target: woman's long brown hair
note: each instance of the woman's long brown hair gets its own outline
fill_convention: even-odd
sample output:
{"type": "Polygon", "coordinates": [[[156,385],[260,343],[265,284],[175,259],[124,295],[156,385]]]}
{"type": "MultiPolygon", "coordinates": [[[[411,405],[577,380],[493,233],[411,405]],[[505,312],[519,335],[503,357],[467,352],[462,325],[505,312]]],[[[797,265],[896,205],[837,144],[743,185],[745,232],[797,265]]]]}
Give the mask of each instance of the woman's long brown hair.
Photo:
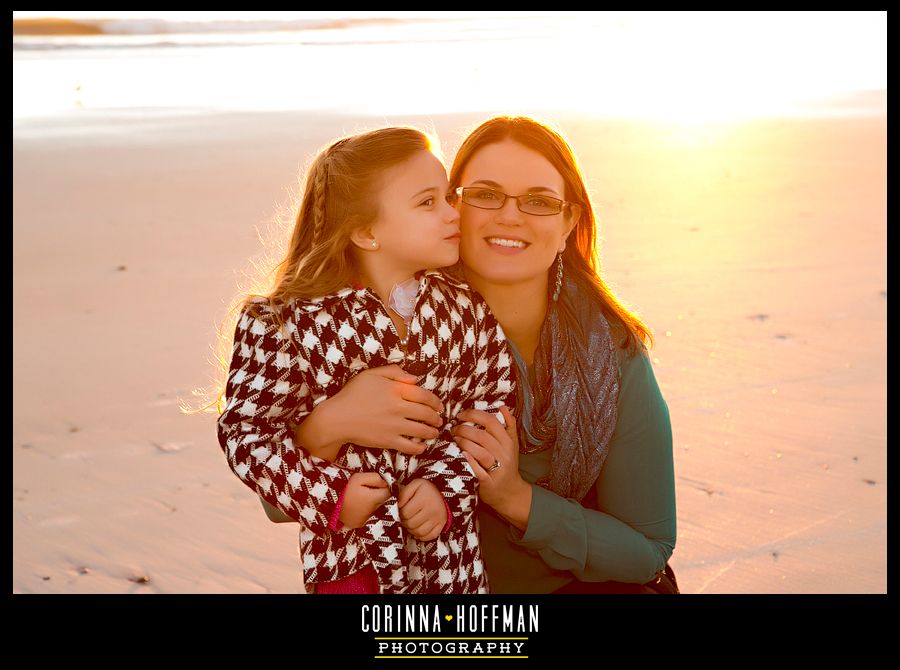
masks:
{"type": "MultiPolygon", "coordinates": [[[[653,338],[649,328],[617,298],[602,278],[597,242],[597,224],[593,207],[574,153],[562,135],[545,124],[528,117],[499,116],[486,121],[469,134],[457,152],[449,177],[450,192],[459,186],[464,169],[475,154],[483,147],[507,140],[512,140],[542,155],[553,165],[563,178],[565,186],[564,199],[579,205],[579,218],[563,253],[564,274],[575,281],[582,292],[596,299],[610,324],[618,345],[632,354],[643,344],[652,345],[653,338]]],[[[551,290],[555,283],[555,275],[548,281],[551,290]]],[[[547,273],[556,272],[552,266],[547,273]]],[[[579,324],[569,324],[577,328],[579,324]]]]}

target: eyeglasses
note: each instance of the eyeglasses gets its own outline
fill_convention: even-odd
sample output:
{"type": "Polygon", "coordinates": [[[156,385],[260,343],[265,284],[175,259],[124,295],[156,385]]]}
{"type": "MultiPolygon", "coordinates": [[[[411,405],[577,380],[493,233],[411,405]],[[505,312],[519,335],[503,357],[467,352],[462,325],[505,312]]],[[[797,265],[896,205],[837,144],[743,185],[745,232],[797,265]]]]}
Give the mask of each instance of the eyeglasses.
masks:
{"type": "Polygon", "coordinates": [[[539,216],[549,216],[561,213],[565,209],[569,209],[577,214],[579,205],[546,195],[530,194],[512,196],[491,188],[479,187],[458,187],[446,196],[448,201],[453,206],[461,199],[464,204],[483,209],[498,210],[504,206],[508,198],[514,198],[520,211],[524,213],[539,216]]]}

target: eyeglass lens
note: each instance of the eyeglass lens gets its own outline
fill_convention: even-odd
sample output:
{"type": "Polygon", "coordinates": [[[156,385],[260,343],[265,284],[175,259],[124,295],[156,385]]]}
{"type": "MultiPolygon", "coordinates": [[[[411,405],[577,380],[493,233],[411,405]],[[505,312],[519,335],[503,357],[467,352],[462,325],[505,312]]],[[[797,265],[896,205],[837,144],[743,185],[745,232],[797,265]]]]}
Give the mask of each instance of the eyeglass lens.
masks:
{"type": "MultiPolygon", "coordinates": [[[[544,216],[556,214],[562,211],[563,201],[552,197],[532,194],[515,196],[518,208],[525,213],[544,216]]],[[[472,187],[462,189],[462,199],[466,204],[485,209],[501,209],[508,197],[514,197],[493,189],[472,187]]]]}

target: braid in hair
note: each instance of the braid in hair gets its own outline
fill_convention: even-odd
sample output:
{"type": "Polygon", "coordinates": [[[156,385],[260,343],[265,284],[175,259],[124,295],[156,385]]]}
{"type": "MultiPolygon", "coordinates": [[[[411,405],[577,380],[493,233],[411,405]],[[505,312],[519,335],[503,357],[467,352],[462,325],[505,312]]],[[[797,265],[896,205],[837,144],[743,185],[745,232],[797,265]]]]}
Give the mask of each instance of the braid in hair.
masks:
{"type": "Polygon", "coordinates": [[[314,197],[312,209],[313,219],[313,244],[320,238],[322,229],[325,223],[325,210],[327,178],[328,178],[327,169],[328,160],[325,160],[320,163],[316,170],[314,179],[313,192],[314,197]]]}
{"type": "Polygon", "coordinates": [[[294,298],[310,299],[331,293],[349,284],[355,271],[351,237],[354,226],[364,226],[374,221],[378,208],[379,177],[386,170],[407,160],[418,151],[431,150],[430,138],[425,134],[413,128],[391,127],[345,138],[333,143],[320,153],[309,167],[286,256],[279,265],[272,289],[266,293],[272,302],[285,303],[294,298]]]}
{"type": "Polygon", "coordinates": [[[325,223],[326,191],[330,167],[338,151],[353,138],[347,137],[336,142],[327,149],[318,166],[315,173],[313,190],[314,194],[313,213],[313,244],[320,238],[320,234],[325,223]]]}

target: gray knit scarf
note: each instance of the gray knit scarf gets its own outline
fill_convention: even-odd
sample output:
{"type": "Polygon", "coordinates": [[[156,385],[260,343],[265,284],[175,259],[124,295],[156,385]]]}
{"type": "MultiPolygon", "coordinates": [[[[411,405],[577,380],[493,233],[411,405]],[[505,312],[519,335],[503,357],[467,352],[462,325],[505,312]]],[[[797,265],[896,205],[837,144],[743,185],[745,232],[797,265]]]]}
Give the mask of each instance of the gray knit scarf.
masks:
{"type": "Polygon", "coordinates": [[[519,374],[519,413],[525,439],[520,441],[520,452],[529,453],[552,449],[550,474],[536,483],[562,496],[581,501],[597,480],[607,455],[610,441],[616,425],[619,384],[618,363],[608,324],[597,301],[583,294],[575,282],[567,279],[557,301],[550,301],[547,315],[543,323],[534,360],[534,380],[529,379],[527,366],[518,351],[511,345],[519,374]]]}

